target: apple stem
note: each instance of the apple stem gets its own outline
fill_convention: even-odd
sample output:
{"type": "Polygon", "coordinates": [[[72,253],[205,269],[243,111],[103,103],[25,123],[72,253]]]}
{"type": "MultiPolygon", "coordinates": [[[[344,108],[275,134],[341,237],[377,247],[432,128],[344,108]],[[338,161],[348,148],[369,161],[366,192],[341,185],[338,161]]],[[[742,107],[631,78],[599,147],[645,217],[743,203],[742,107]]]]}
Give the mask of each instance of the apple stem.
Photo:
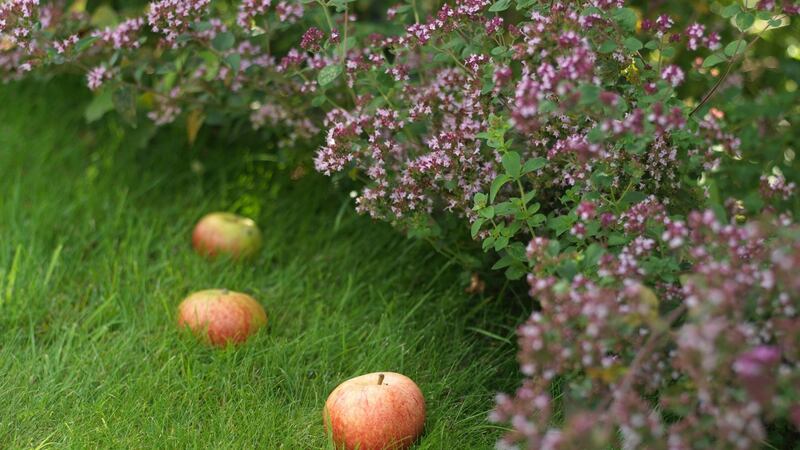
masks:
{"type": "Polygon", "coordinates": [[[383,381],[385,377],[385,375],[383,374],[379,374],[378,381],[378,385],[382,385],[383,381]]]}

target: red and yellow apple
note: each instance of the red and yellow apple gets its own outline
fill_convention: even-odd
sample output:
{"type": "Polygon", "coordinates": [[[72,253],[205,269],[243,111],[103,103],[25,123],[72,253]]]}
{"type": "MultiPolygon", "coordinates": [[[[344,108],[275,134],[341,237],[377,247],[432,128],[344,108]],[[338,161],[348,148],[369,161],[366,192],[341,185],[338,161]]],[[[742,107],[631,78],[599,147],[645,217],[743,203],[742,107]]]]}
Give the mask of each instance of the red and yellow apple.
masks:
{"type": "Polygon", "coordinates": [[[248,295],[223,289],[214,289],[195,292],[183,300],[178,308],[178,327],[182,328],[188,328],[196,335],[215,346],[224,346],[228,344],[239,344],[243,342],[267,323],[267,315],[262,306],[254,299],[248,295]]]}
{"type": "Polygon", "coordinates": [[[425,401],[421,390],[411,379],[401,374],[390,372],[379,372],[361,376],[345,381],[333,390],[326,402],[323,413],[325,425],[336,446],[348,450],[397,450],[409,448],[417,439],[423,431],[426,412],[425,401]]]}
{"type": "Polygon", "coordinates": [[[203,256],[212,257],[225,253],[235,259],[247,258],[254,255],[260,250],[262,243],[262,234],[255,222],[251,219],[225,212],[216,212],[205,215],[196,225],[192,234],[192,244],[196,251],[203,256]]]}

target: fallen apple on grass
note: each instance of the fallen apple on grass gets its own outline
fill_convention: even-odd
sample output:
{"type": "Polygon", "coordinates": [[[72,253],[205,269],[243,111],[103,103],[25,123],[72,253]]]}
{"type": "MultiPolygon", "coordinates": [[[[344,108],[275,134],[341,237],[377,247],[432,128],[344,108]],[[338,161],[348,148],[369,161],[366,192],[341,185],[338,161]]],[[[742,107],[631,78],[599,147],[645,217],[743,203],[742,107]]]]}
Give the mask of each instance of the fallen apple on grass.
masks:
{"type": "Polygon", "coordinates": [[[221,254],[226,254],[235,259],[241,259],[253,256],[260,250],[262,243],[262,235],[254,220],[227,212],[216,212],[205,215],[196,225],[192,234],[192,244],[196,251],[201,255],[212,258],[221,254]]]}
{"type": "Polygon", "coordinates": [[[326,401],[323,413],[325,425],[336,446],[348,450],[397,450],[409,448],[417,439],[423,431],[426,412],[424,396],[418,386],[409,378],[401,374],[389,372],[379,372],[356,377],[346,381],[335,388],[326,401]]]}
{"type": "Polygon", "coordinates": [[[243,342],[267,323],[267,315],[262,306],[254,299],[248,295],[223,289],[214,289],[195,292],[183,300],[178,308],[178,324],[180,328],[188,328],[196,335],[215,346],[224,346],[229,343],[238,344],[243,342]]]}

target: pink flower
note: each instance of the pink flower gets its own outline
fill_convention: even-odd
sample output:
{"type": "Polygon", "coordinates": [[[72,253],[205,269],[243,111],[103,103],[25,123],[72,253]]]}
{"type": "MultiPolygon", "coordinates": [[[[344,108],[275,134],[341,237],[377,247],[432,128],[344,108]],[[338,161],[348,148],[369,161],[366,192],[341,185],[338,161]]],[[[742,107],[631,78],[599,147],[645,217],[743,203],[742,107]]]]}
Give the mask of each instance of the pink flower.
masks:
{"type": "Polygon", "coordinates": [[[188,31],[191,24],[198,20],[206,13],[210,0],[159,0],[150,4],[149,10],[147,14],[148,23],[154,33],[162,34],[166,42],[172,47],[176,47],[178,36],[183,33],[188,31]]]}
{"type": "Polygon", "coordinates": [[[115,49],[135,49],[140,47],[139,37],[139,33],[145,22],[143,17],[138,17],[124,21],[115,28],[107,27],[103,30],[95,31],[92,35],[98,38],[102,43],[111,45],[115,49]]]}
{"type": "Polygon", "coordinates": [[[97,66],[89,71],[87,75],[87,84],[89,89],[93,91],[97,90],[102,86],[105,81],[111,78],[111,72],[104,66],[97,66]]]}
{"type": "Polygon", "coordinates": [[[271,0],[243,0],[239,5],[237,17],[237,24],[245,29],[250,29],[251,23],[254,19],[256,17],[265,13],[271,4],[271,0]]]}
{"type": "Polygon", "coordinates": [[[286,1],[280,1],[276,7],[276,11],[281,22],[294,23],[301,19],[303,15],[304,11],[302,4],[296,3],[297,4],[290,3],[286,1]]]}
{"type": "Polygon", "coordinates": [[[304,34],[301,41],[300,45],[303,49],[314,52],[318,51],[322,48],[320,45],[324,37],[323,32],[319,28],[315,27],[310,27],[304,34]]]}
{"type": "Polygon", "coordinates": [[[683,71],[679,67],[675,65],[668,65],[662,69],[661,77],[666,81],[674,87],[678,87],[684,80],[685,76],[683,71]]]}
{"type": "Polygon", "coordinates": [[[689,49],[693,50],[697,50],[702,43],[705,31],[705,26],[699,23],[695,23],[686,28],[686,34],[688,37],[688,45],[689,49]]]}

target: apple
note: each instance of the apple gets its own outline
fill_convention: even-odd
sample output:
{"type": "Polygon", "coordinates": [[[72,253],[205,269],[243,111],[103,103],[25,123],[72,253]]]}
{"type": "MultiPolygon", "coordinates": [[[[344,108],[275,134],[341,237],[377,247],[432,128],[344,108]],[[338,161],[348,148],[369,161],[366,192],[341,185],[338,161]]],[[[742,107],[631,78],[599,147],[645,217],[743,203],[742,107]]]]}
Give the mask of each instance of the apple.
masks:
{"type": "Polygon", "coordinates": [[[390,372],[377,372],[349,379],[334,389],[326,401],[323,413],[323,420],[337,447],[349,450],[397,450],[409,448],[422,433],[426,414],[425,400],[419,387],[409,378],[401,374],[390,372]]]}
{"type": "Polygon", "coordinates": [[[178,327],[183,328],[189,328],[192,332],[211,344],[217,346],[224,346],[229,343],[236,344],[243,343],[246,339],[267,324],[267,316],[265,310],[255,299],[248,295],[223,289],[212,289],[199,291],[191,294],[182,301],[178,308],[178,327]]]}
{"type": "Polygon", "coordinates": [[[235,259],[247,258],[256,254],[262,245],[262,234],[255,222],[251,219],[225,212],[214,212],[206,215],[198,222],[193,231],[192,238],[193,247],[200,254],[212,258],[220,254],[226,254],[235,259]]]}

